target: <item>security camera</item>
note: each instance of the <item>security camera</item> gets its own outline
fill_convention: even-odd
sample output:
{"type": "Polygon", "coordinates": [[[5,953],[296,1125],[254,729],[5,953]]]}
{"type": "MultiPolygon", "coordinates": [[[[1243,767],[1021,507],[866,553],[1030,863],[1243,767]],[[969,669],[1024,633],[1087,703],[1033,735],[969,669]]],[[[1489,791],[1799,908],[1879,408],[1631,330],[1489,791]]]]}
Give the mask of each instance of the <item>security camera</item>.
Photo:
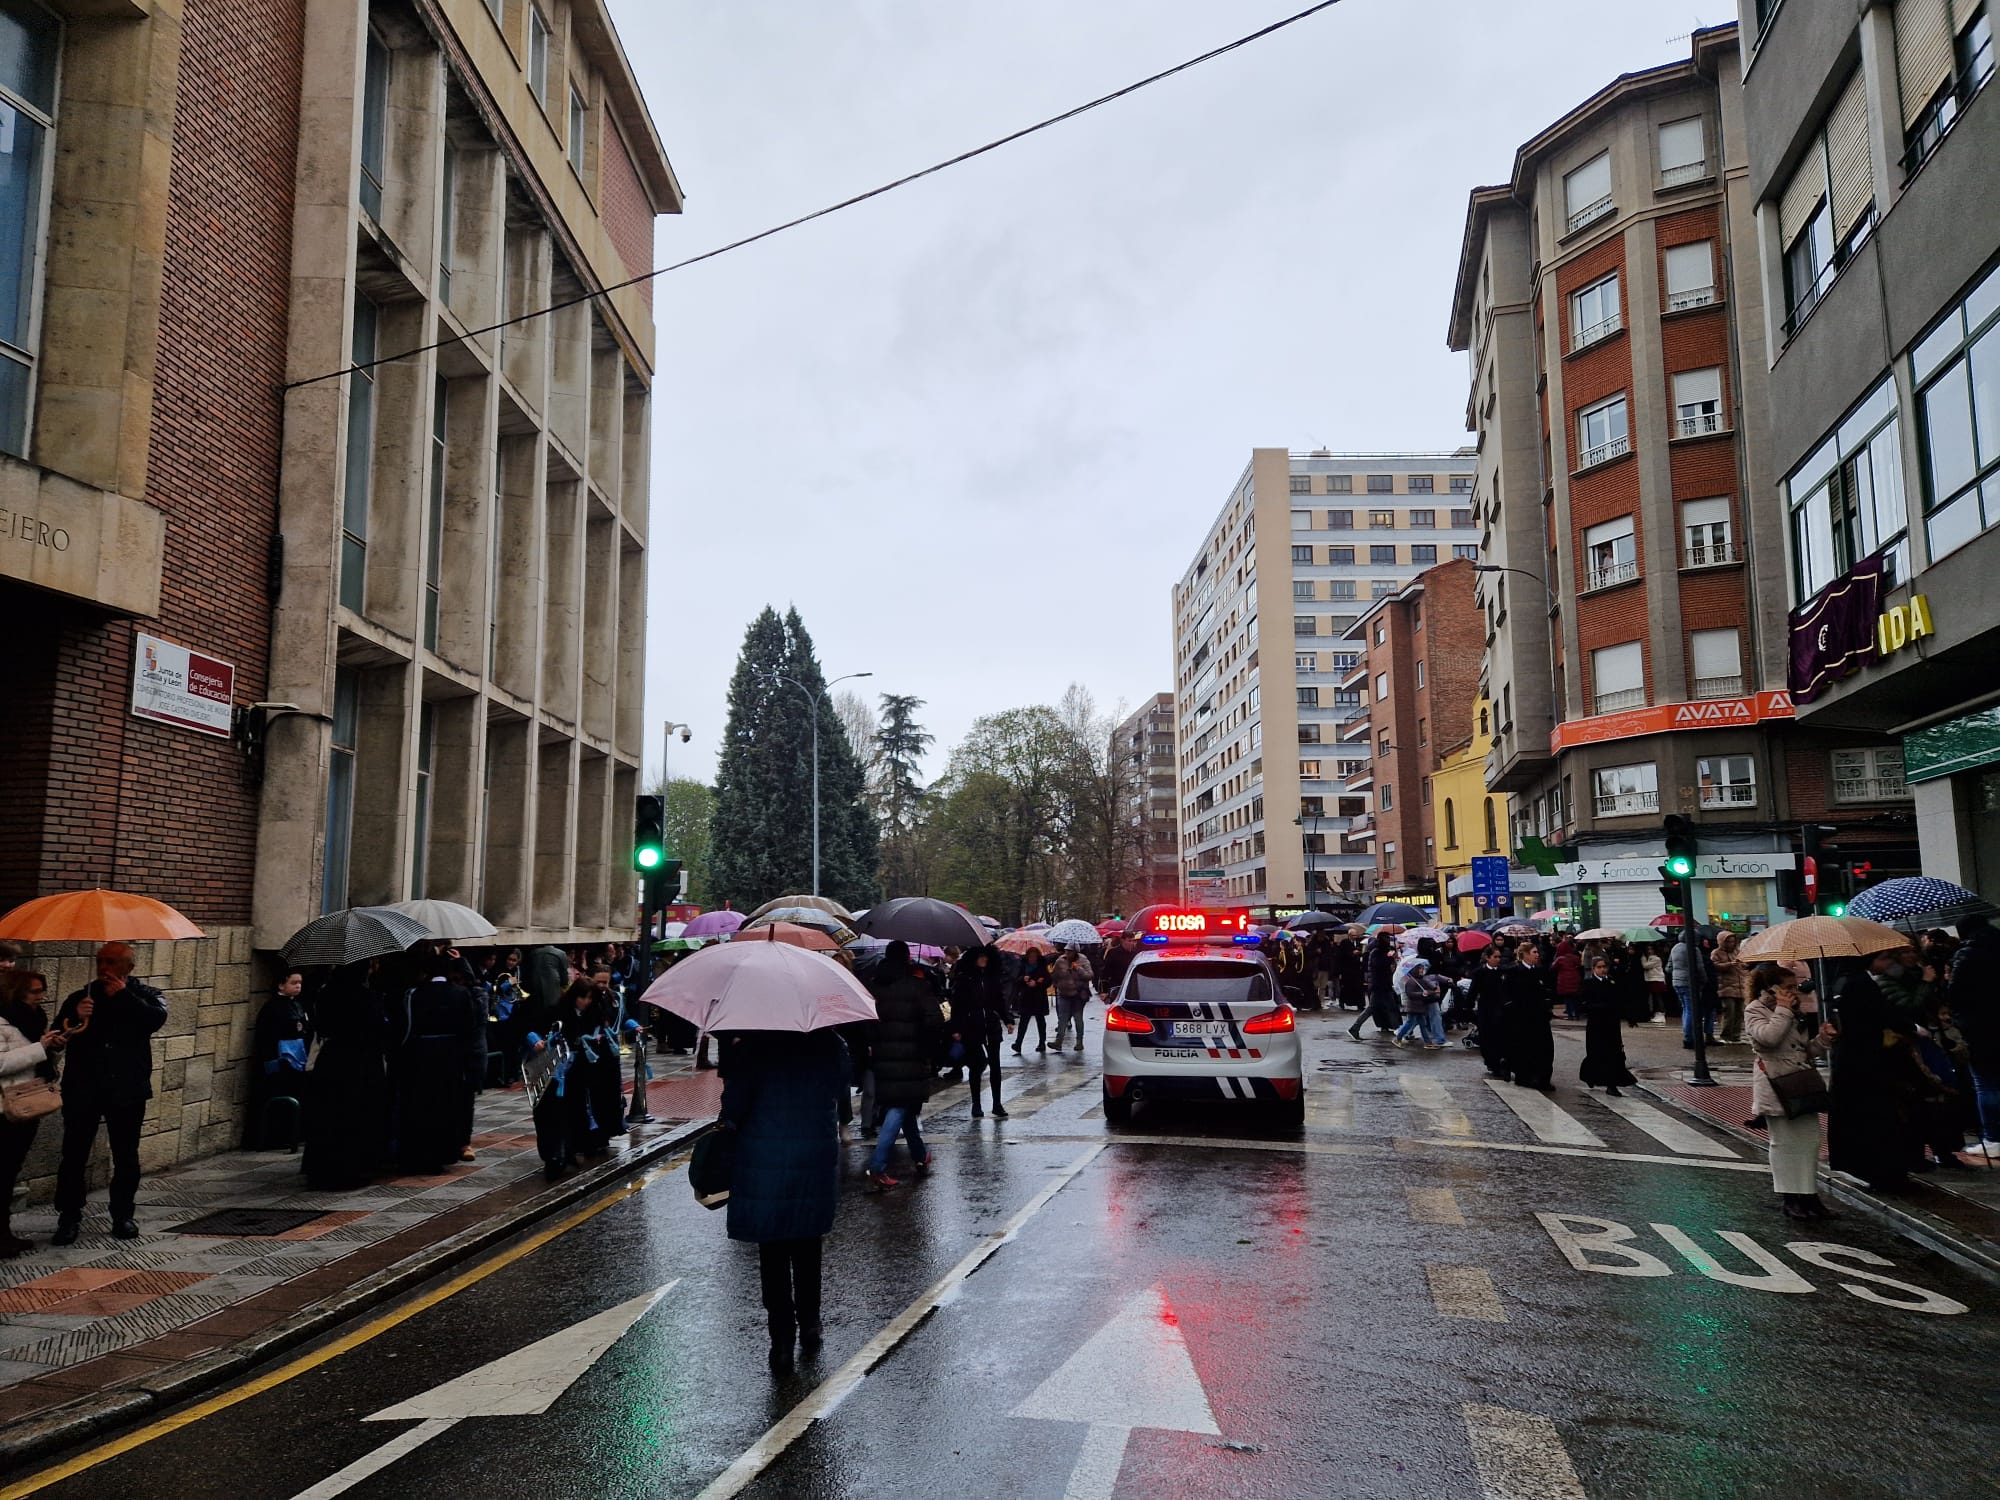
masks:
{"type": "Polygon", "coordinates": [[[680,738],[683,743],[688,743],[691,739],[691,732],[688,727],[683,726],[680,730],[680,738]]]}

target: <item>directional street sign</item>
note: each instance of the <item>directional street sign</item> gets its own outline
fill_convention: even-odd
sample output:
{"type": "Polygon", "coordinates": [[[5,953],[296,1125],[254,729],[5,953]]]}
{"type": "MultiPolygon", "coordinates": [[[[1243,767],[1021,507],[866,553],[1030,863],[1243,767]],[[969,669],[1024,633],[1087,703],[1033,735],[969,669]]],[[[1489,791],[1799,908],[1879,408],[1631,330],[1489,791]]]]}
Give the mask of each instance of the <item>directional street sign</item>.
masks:
{"type": "Polygon", "coordinates": [[[1502,902],[1511,895],[1511,881],[1509,859],[1504,856],[1478,856],[1471,860],[1472,886],[1475,900],[1483,904],[1502,902]]]}
{"type": "Polygon", "coordinates": [[[677,1279],[364,1419],[371,1422],[418,1421],[413,1427],[297,1496],[294,1500],[332,1500],[464,1420],[475,1418],[541,1416],[648,1311],[678,1284],[677,1279]]]}
{"type": "Polygon", "coordinates": [[[1138,1293],[1014,1409],[1012,1416],[1088,1424],[1082,1450],[1065,1493],[1065,1500],[1111,1500],[1132,1428],[1148,1428],[1219,1436],[1208,1398],[1190,1358],[1176,1316],[1161,1286],[1138,1293]]]}

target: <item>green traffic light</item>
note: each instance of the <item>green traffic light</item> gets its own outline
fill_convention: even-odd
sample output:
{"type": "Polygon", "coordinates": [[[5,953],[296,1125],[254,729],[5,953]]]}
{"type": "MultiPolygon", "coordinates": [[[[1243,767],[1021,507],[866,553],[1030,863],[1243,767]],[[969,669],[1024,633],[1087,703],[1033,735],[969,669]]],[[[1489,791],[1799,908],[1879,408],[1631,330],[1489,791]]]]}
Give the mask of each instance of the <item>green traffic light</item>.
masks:
{"type": "Polygon", "coordinates": [[[1839,917],[1844,916],[1846,912],[1846,903],[1836,902],[1831,904],[1828,909],[1829,916],[1839,917]]]}
{"type": "Polygon", "coordinates": [[[1667,866],[1669,870],[1675,877],[1684,879],[1690,876],[1693,870],[1693,861],[1686,856],[1677,854],[1669,857],[1667,861],[1667,866]]]}
{"type": "Polygon", "coordinates": [[[658,868],[662,862],[663,852],[659,847],[644,847],[635,852],[635,863],[640,870],[650,870],[658,868]]]}

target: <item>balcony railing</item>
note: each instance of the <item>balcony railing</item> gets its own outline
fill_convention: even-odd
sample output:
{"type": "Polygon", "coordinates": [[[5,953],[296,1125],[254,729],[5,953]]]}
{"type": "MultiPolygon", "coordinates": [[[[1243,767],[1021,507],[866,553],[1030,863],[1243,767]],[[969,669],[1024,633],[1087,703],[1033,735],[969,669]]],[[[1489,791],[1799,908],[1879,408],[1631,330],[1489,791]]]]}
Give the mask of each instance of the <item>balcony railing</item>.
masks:
{"type": "Polygon", "coordinates": [[[1702,787],[1700,795],[1700,807],[1708,809],[1752,806],[1757,801],[1755,784],[1725,784],[1702,787]]]}
{"type": "Polygon", "coordinates": [[[1702,412],[1689,416],[1679,416],[1676,421],[1676,437],[1685,438],[1717,433],[1723,430],[1723,418],[1719,412],[1702,412]]]}
{"type": "Polygon", "coordinates": [[[1615,334],[1622,330],[1622,312],[1613,312],[1604,319],[1582,328],[1576,333],[1573,352],[1582,350],[1615,334]]]}
{"type": "Polygon", "coordinates": [[[1712,304],[1715,300],[1715,287],[1711,285],[1698,288],[1691,288],[1668,293],[1667,312],[1676,312],[1712,304]]]}
{"type": "Polygon", "coordinates": [[[1592,591],[1630,582],[1639,577],[1639,566],[1636,560],[1626,560],[1588,569],[1586,577],[1586,591],[1592,591]]]}
{"type": "Polygon", "coordinates": [[[1607,794],[1598,794],[1595,798],[1595,810],[1598,817],[1622,816],[1658,812],[1659,799],[1657,790],[1647,791],[1607,794]]]}
{"type": "Polygon", "coordinates": [[[1736,563],[1742,560],[1739,548],[1732,540],[1717,543],[1689,544],[1686,550],[1686,568],[1696,568],[1736,563]]]}
{"type": "Polygon", "coordinates": [[[1734,675],[1701,677],[1695,677],[1693,684],[1693,695],[1695,699],[1702,700],[1734,698],[1743,696],[1743,678],[1739,673],[1734,675]]]}
{"type": "Polygon", "coordinates": [[[1911,794],[1903,777],[1836,778],[1833,783],[1833,800],[1838,803],[1857,803],[1909,799],[1911,794]]]}
{"type": "Polygon", "coordinates": [[[1609,215],[1614,211],[1615,201],[1613,195],[1608,194],[1568,215],[1565,232],[1572,234],[1609,215]]]}
{"type": "Polygon", "coordinates": [[[1601,715],[1615,713],[1646,706],[1646,692],[1644,687],[1597,694],[1594,700],[1594,714],[1601,715]]]}
{"type": "Polygon", "coordinates": [[[1660,174],[1660,187],[1672,188],[1704,180],[1710,173],[1705,159],[1689,163],[1663,168],[1660,174]]]}
{"type": "Polygon", "coordinates": [[[1621,436],[1582,450],[1578,469],[1587,469],[1627,454],[1631,451],[1629,436],[1621,436]]]}

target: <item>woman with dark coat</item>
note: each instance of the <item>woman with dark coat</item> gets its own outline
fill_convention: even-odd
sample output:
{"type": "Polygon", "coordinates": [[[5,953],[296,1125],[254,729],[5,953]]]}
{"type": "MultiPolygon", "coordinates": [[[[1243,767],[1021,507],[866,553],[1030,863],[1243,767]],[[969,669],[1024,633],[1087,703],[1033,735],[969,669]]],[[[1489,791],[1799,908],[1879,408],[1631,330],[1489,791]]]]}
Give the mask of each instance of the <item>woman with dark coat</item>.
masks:
{"type": "Polygon", "coordinates": [[[370,960],[365,971],[354,965],[341,970],[316,994],[311,1022],[321,1046],[306,1077],[302,1169],[313,1190],[349,1190],[366,1184],[382,1165],[388,1153],[391,1100],[386,1057],[402,1045],[408,1030],[405,1012],[380,960],[370,960]]]}
{"type": "Polygon", "coordinates": [[[1029,953],[1019,978],[1016,1005],[1017,1026],[1013,1052],[1021,1056],[1030,1018],[1035,1022],[1038,1035],[1037,1052],[1047,1052],[1047,1033],[1046,1020],[1049,1013],[1049,996],[1052,977],[1046,955],[1037,950],[1029,953]]]}
{"type": "Polygon", "coordinates": [[[1342,1006],[1361,1012],[1366,1010],[1368,1004],[1360,946],[1347,934],[1337,938],[1334,960],[1339,1002],[1342,1006]]]}
{"type": "Polygon", "coordinates": [[[917,1123],[931,1083],[931,1062],[944,1022],[936,992],[928,976],[912,964],[907,943],[893,940],[885,949],[870,986],[877,1003],[878,1020],[873,1052],[877,1104],[884,1117],[867,1173],[876,1192],[899,1184],[886,1170],[897,1134],[905,1136],[917,1172],[927,1173],[932,1162],[917,1123]]]}
{"type": "Polygon", "coordinates": [[[1899,1013],[1875,978],[1899,961],[1895,951],[1873,955],[1868,966],[1850,976],[1840,990],[1827,1125],[1828,1165],[1864,1180],[1879,1194],[1905,1191],[1910,1169],[1923,1159],[1921,1108],[1926,1094],[1937,1082],[1922,1065],[1913,1045],[1914,1023],[1899,1013]]]}
{"type": "Polygon", "coordinates": [[[1366,975],[1369,1005],[1348,1030],[1354,1041],[1361,1041],[1360,1030],[1363,1021],[1372,1018],[1379,1034],[1393,1033],[1401,1007],[1400,997],[1396,994],[1393,979],[1397,958],[1393,937],[1386,932],[1376,933],[1367,948],[1366,975]]]}
{"type": "Polygon", "coordinates": [[[720,1119],[737,1136],[726,1222],[729,1238],[758,1245],[762,1299],[769,1321],[771,1369],[782,1374],[792,1371],[794,1342],[810,1358],[822,1345],[821,1290],[822,1241],[834,1225],[839,1179],[839,1114],[850,1080],[850,1061],[840,1036],[831,1029],[804,1033],[742,1032],[724,1039],[720,1119]]]}
{"type": "Polygon", "coordinates": [[[1518,1086],[1551,1091],[1554,1056],[1551,1010],[1554,999],[1553,974],[1541,961],[1541,948],[1531,939],[1518,944],[1516,963],[1505,970],[1503,1018],[1506,1063],[1518,1086]]]}
{"type": "Polygon", "coordinates": [[[465,1062],[475,1030],[483,1031],[485,1009],[459,974],[456,964],[440,955],[432,961],[433,972],[410,990],[410,1034],[398,1065],[398,1155],[405,1170],[418,1175],[435,1175],[460,1158],[470,1142],[473,1086],[465,1062]]]}
{"type": "Polygon", "coordinates": [[[1479,1049],[1489,1077],[1506,1078],[1509,1072],[1506,1060],[1506,1028],[1504,1014],[1508,996],[1508,981],[1512,966],[1505,963],[1506,950],[1496,941],[1486,947],[1469,979],[1468,1000],[1477,1026],[1479,1049]]]}
{"type": "Polygon", "coordinates": [[[997,1119],[1009,1118],[1001,1102],[1000,1057],[1004,1024],[1005,980],[998,950],[988,945],[967,950],[952,971],[950,982],[950,1033],[960,1041],[970,1081],[972,1118],[982,1118],[981,1093],[982,1079],[990,1074],[993,1116],[997,1119]]]}
{"type": "Polygon", "coordinates": [[[1627,1068],[1621,1032],[1625,1011],[1625,989],[1612,977],[1609,958],[1601,955],[1593,959],[1590,972],[1583,980],[1582,1005],[1586,1026],[1586,1051],[1578,1076],[1588,1087],[1604,1087],[1610,1096],[1621,1097],[1621,1086],[1637,1082],[1627,1068]]]}

